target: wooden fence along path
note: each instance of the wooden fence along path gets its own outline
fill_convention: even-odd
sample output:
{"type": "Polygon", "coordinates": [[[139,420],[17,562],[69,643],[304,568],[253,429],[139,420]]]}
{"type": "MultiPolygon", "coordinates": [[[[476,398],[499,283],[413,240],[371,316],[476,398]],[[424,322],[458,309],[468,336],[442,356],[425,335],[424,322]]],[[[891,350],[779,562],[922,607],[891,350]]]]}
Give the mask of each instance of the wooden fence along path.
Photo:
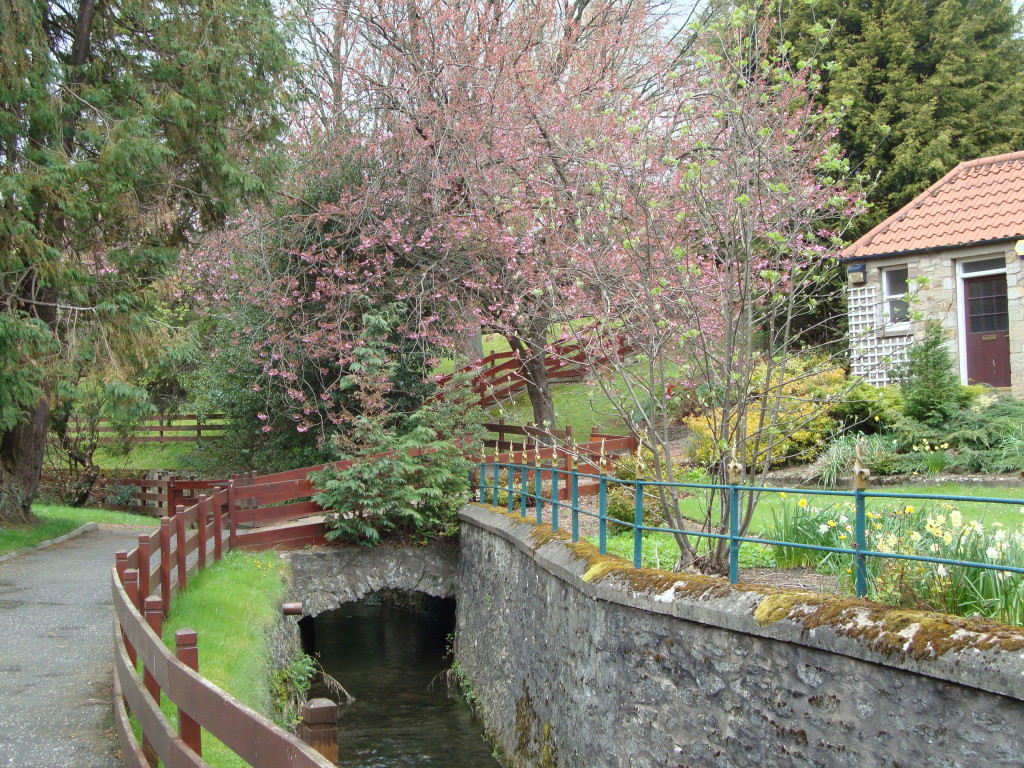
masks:
{"type": "MultiPolygon", "coordinates": [[[[112,575],[115,620],[115,721],[125,763],[130,768],[150,768],[157,765],[203,767],[201,736],[203,728],[255,768],[328,768],[333,764],[297,738],[225,693],[199,674],[195,631],[184,629],[176,632],[176,650],[172,653],[161,640],[162,623],[172,598],[201,569],[221,558],[229,549],[287,549],[328,543],[323,519],[307,519],[326,512],[310,498],[316,492],[307,476],[328,464],[267,475],[233,477],[224,487],[201,487],[198,480],[179,489],[195,493],[208,490],[189,506],[175,504],[154,532],[140,535],[135,550],[118,552],[112,575]],[[176,730],[160,709],[161,693],[177,707],[180,721],[176,730]],[[129,718],[133,714],[143,736],[136,739],[129,718]]],[[[538,484],[552,475],[551,468],[575,465],[578,472],[597,475],[610,453],[636,450],[636,438],[594,434],[586,445],[559,444],[495,453],[486,461],[533,464],[532,476],[538,484]]],[[[597,494],[597,481],[580,484],[579,495],[597,494]]],[[[506,434],[522,434],[527,440],[541,437],[537,432],[516,432],[504,424],[506,434]]],[[[351,466],[354,461],[335,462],[337,468],[351,466]]]]}
{"type": "MultiPolygon", "coordinates": [[[[203,439],[216,439],[221,437],[227,424],[226,417],[222,414],[185,414],[183,415],[159,415],[142,419],[139,425],[133,432],[132,442],[146,442],[165,443],[197,441],[203,439]]],[[[118,442],[117,430],[109,420],[101,420],[97,428],[99,443],[105,444],[118,442]]]]}
{"type": "MultiPolygon", "coordinates": [[[[440,377],[437,382],[439,391],[443,392],[445,387],[457,376],[470,375],[471,387],[477,398],[475,404],[484,407],[498,403],[525,390],[527,381],[522,362],[512,350],[492,353],[452,373],[440,377]]],[[[593,334],[593,328],[579,332],[579,338],[554,344],[546,351],[545,364],[549,383],[566,383],[583,379],[589,370],[605,365],[612,359],[605,353],[596,358],[592,357],[580,339],[593,334]]],[[[632,350],[622,342],[616,344],[614,355],[620,360],[632,350]]]]}

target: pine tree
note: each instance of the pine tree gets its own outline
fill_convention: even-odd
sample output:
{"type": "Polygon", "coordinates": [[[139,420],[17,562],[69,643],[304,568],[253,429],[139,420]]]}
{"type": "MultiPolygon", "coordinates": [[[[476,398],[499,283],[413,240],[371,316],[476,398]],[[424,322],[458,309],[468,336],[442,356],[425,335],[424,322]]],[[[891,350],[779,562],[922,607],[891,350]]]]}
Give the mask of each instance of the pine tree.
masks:
{"type": "Polygon", "coordinates": [[[1024,148],[1024,40],[1021,36],[1021,11],[1014,12],[1011,0],[819,0],[785,3],[788,36],[798,57],[816,55],[820,64],[830,67],[823,95],[830,107],[845,109],[838,140],[856,167],[878,181],[869,197],[875,211],[859,219],[854,235],[859,235],[899,209],[961,161],[1024,148]]]}
{"type": "Polygon", "coordinates": [[[276,175],[275,147],[283,128],[279,103],[290,61],[269,0],[186,0],[169,4],[150,0],[83,0],[67,4],[36,0],[0,0],[0,415],[0,523],[31,521],[30,506],[39,480],[50,400],[57,369],[75,368],[74,355],[83,354],[92,362],[138,330],[151,309],[152,290],[194,232],[221,222],[243,198],[264,193],[276,175]]]}

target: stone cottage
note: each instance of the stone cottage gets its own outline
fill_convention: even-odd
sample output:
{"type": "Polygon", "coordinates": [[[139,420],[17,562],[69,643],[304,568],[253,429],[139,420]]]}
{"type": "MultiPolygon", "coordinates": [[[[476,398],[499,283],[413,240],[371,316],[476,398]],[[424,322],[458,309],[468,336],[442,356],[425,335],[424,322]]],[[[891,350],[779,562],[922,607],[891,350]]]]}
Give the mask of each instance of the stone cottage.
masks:
{"type": "Polygon", "coordinates": [[[852,372],[877,385],[887,384],[892,366],[905,359],[907,347],[923,333],[924,319],[937,318],[949,334],[949,344],[963,384],[986,384],[1024,396],[1024,151],[963,162],[939,181],[843,251],[848,275],[848,302],[852,372]]]}

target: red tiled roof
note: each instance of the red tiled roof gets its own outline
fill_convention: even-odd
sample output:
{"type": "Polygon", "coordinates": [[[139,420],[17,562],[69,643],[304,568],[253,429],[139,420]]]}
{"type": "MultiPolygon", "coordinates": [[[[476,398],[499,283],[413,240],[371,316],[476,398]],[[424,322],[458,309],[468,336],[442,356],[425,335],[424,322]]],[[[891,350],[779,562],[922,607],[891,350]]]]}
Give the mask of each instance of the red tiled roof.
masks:
{"type": "Polygon", "coordinates": [[[1024,151],[962,162],[940,180],[893,215],[842,251],[844,260],[965,245],[1012,238],[1024,237],[1024,151]]]}

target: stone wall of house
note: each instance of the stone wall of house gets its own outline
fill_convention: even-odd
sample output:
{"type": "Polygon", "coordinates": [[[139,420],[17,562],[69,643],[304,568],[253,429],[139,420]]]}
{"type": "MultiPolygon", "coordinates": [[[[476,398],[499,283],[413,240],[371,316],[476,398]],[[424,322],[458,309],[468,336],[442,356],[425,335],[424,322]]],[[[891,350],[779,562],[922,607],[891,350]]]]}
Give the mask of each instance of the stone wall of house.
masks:
{"type": "Polygon", "coordinates": [[[914,309],[925,317],[938,319],[949,335],[948,345],[958,374],[962,376],[958,342],[960,302],[956,264],[961,260],[1003,255],[1007,263],[1007,282],[1009,313],[1010,355],[1013,396],[1024,398],[1024,268],[1024,262],[1015,253],[1012,245],[965,248],[864,260],[866,280],[862,283],[849,283],[848,290],[852,372],[879,386],[890,383],[889,371],[897,364],[905,360],[906,350],[915,338],[922,338],[924,322],[912,322],[910,330],[886,331],[883,322],[882,272],[885,268],[907,265],[910,280],[923,277],[929,282],[915,291],[914,309]]]}
{"type": "Polygon", "coordinates": [[[730,768],[882,767],[985,768],[1020,766],[1024,740],[1024,635],[1019,630],[810,594],[730,585],[725,580],[626,568],[579,545],[554,537],[549,529],[471,504],[461,511],[456,653],[462,677],[479,707],[486,729],[510,768],[730,768]]]}

